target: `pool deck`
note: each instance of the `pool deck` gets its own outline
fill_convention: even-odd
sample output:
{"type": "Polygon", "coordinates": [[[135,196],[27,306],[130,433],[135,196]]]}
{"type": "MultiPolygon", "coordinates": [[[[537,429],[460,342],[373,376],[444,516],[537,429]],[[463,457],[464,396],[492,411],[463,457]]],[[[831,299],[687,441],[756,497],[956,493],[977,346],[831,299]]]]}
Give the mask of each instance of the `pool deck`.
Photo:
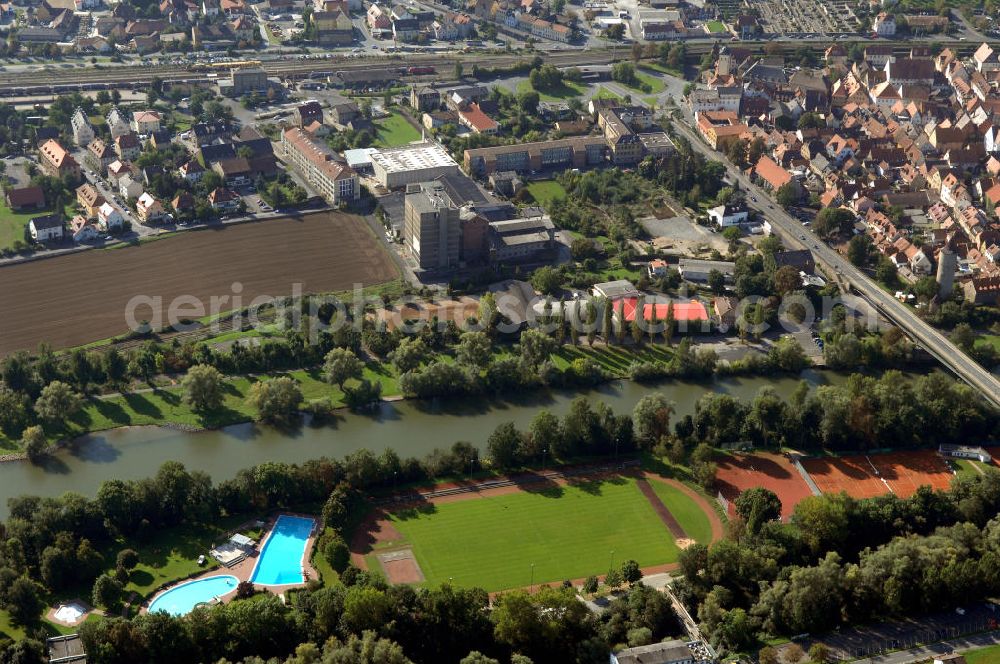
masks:
{"type": "MultiPolygon", "coordinates": [[[[311,563],[310,556],[316,539],[321,529],[316,516],[289,512],[282,512],[271,517],[266,522],[267,534],[254,551],[243,560],[231,567],[219,566],[196,575],[160,587],[141,604],[139,614],[148,612],[148,608],[159,595],[179,585],[193,581],[219,576],[232,576],[237,578],[239,582],[249,581],[259,559],[260,552],[270,536],[277,518],[282,515],[312,519],[315,525],[312,533],[306,541],[302,563],[305,579],[304,583],[273,586],[255,584],[255,589],[267,591],[279,595],[290,589],[304,587],[313,579],[319,579],[319,574],[311,563]]],[[[218,597],[224,603],[230,601],[235,597],[236,589],[218,597]]]]}
{"type": "Polygon", "coordinates": [[[76,627],[83,623],[91,614],[104,615],[102,610],[93,608],[89,603],[76,598],[63,601],[54,606],[49,607],[44,618],[55,624],[67,627],[76,627]],[[75,622],[69,622],[56,618],[55,614],[60,605],[73,603],[80,605],[84,610],[79,619],[75,622]]]}

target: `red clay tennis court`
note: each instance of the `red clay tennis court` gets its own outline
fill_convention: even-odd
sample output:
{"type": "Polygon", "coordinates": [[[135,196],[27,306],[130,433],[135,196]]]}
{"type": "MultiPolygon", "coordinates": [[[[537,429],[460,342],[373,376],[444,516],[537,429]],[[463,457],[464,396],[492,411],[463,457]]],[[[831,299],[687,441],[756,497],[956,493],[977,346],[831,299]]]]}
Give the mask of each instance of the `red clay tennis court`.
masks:
{"type": "Polygon", "coordinates": [[[730,503],[730,515],[734,514],[732,502],[746,489],[757,487],[764,487],[774,492],[782,502],[782,518],[786,521],[800,501],[812,494],[807,484],[790,460],[783,456],[769,453],[757,453],[753,454],[734,454],[717,457],[718,468],[716,479],[716,484],[722,494],[730,503]]]}
{"type": "Polygon", "coordinates": [[[837,493],[844,491],[856,499],[877,496],[892,492],[903,498],[913,495],[919,486],[928,485],[935,489],[948,489],[954,475],[945,460],[932,450],[902,451],[883,454],[850,456],[837,458],[806,459],[801,462],[813,480],[823,493],[837,493]]]}

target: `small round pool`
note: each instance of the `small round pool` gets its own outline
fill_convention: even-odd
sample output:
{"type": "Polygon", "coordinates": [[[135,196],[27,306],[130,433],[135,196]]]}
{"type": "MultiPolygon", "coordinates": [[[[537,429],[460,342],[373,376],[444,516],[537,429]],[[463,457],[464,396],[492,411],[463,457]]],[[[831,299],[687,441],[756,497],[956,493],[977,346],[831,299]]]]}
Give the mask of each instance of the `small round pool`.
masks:
{"type": "Polygon", "coordinates": [[[187,582],[174,587],[162,593],[153,600],[148,609],[150,613],[157,611],[164,611],[173,616],[185,615],[194,609],[197,605],[209,602],[214,599],[235,590],[239,582],[236,577],[228,575],[205,578],[187,582]]]}

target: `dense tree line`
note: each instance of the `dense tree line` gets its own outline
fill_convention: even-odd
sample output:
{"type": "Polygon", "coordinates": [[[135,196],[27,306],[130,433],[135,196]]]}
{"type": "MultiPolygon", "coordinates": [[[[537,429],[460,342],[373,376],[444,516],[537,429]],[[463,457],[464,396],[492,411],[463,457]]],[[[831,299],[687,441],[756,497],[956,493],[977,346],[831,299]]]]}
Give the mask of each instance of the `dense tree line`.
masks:
{"type": "Polygon", "coordinates": [[[995,594],[999,588],[998,568],[1000,521],[995,517],[1000,507],[1000,471],[990,468],[983,476],[957,477],[948,493],[923,487],[906,500],[893,494],[858,500],[844,494],[809,497],[798,504],[789,523],[779,523],[780,500],[764,488],[747,492],[736,501],[739,518],[731,527],[731,537],[707,547],[697,544],[682,552],[680,564],[684,579],[677,587],[717,644],[738,650],[750,646],[759,636],[822,632],[840,625],[919,614],[944,609],[995,594]]]}
{"type": "Polygon", "coordinates": [[[684,435],[714,444],[750,440],[760,445],[847,451],[890,447],[913,448],[948,443],[984,440],[996,434],[1000,422],[997,412],[984,402],[973,389],[938,372],[924,376],[910,377],[895,371],[889,371],[877,378],[854,373],[842,386],[822,385],[811,391],[803,382],[788,400],[783,400],[766,387],[749,404],[725,394],[707,392],[698,402],[693,418],[678,423],[684,435]]]}

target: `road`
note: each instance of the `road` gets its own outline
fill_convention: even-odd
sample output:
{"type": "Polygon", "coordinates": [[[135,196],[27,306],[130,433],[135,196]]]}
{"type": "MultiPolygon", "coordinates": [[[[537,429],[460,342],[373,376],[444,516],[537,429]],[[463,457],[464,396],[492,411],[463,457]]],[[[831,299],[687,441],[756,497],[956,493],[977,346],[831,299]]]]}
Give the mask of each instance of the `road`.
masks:
{"type": "Polygon", "coordinates": [[[940,332],[921,319],[912,309],[897,300],[870,279],[837,252],[821,241],[784,210],[772,203],[768,194],[728,161],[724,155],[712,149],[684,122],[675,122],[674,127],[688,139],[694,149],[710,158],[724,163],[730,178],[758,200],[755,204],[751,197],[747,203],[761,212],[783,237],[791,239],[811,250],[817,262],[827,266],[831,275],[835,273],[860,295],[958,376],[981,393],[989,401],[1000,408],[1000,381],[958,349],[940,332]]]}

